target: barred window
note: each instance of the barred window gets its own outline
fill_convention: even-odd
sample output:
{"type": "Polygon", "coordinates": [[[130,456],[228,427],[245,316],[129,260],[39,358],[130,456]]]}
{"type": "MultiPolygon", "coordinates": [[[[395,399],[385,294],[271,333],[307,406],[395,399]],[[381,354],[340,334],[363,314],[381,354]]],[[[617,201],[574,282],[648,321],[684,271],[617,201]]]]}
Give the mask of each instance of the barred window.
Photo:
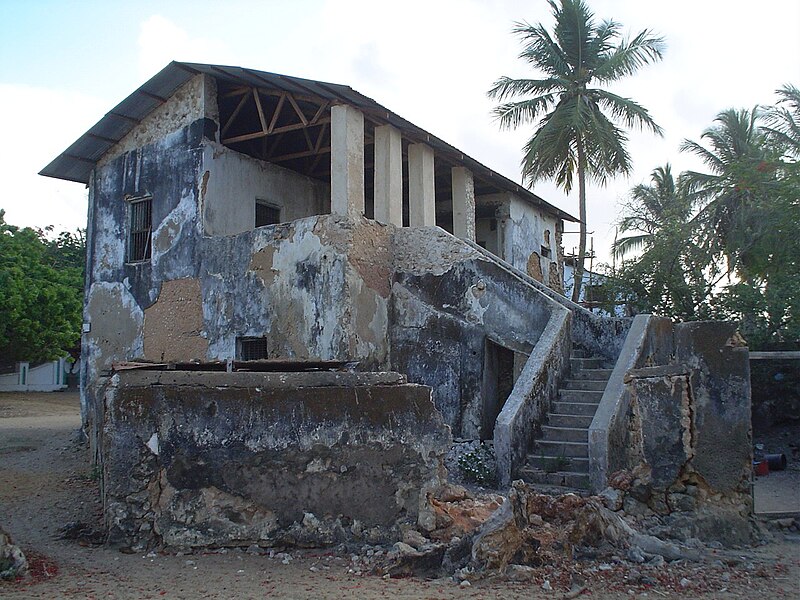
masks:
{"type": "Polygon", "coordinates": [[[152,205],[152,197],[143,199],[131,201],[129,205],[130,217],[130,225],[128,245],[128,262],[139,262],[149,260],[151,256],[152,205]]]}
{"type": "Polygon", "coordinates": [[[238,359],[242,361],[259,360],[263,360],[268,358],[267,340],[263,337],[246,337],[237,339],[238,359]]]}
{"type": "Polygon", "coordinates": [[[281,222],[280,208],[261,200],[256,200],[255,205],[255,227],[258,227],[277,224],[281,222]]]}

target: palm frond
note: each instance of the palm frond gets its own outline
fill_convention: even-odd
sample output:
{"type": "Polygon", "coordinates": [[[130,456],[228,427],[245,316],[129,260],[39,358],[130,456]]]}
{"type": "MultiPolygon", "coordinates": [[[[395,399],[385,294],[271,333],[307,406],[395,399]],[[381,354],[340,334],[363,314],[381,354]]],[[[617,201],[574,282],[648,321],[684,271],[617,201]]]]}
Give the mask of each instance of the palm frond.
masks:
{"type": "Polygon", "coordinates": [[[649,30],[643,30],[630,40],[624,40],[616,47],[608,51],[592,73],[593,78],[601,82],[608,82],[617,80],[623,77],[633,75],[641,68],[662,59],[665,46],[664,38],[655,35],[649,30]]]}
{"type": "Polygon", "coordinates": [[[684,139],[679,148],[680,152],[689,152],[697,155],[708,168],[718,173],[724,166],[724,161],[712,152],[695,141],[684,139]]]}
{"type": "Polygon", "coordinates": [[[507,98],[522,95],[537,95],[548,94],[564,87],[565,81],[559,78],[537,79],[515,79],[507,77],[502,77],[496,81],[491,89],[486,94],[491,98],[495,98],[502,101],[507,98]]]}
{"type": "Polygon", "coordinates": [[[566,77],[571,73],[572,69],[567,57],[557,43],[552,38],[547,30],[541,24],[533,26],[523,22],[517,22],[511,32],[522,38],[524,45],[519,57],[533,65],[537,69],[555,77],[566,77]]]}
{"type": "Polygon", "coordinates": [[[800,158],[800,89],[790,84],[785,84],[782,88],[776,91],[780,98],[776,106],[769,108],[765,115],[765,125],[761,128],[772,141],[785,148],[786,152],[800,158]]]}
{"type": "Polygon", "coordinates": [[[640,234],[636,235],[628,236],[615,240],[611,248],[612,253],[616,259],[621,259],[626,255],[643,249],[647,247],[651,241],[652,238],[652,234],[640,234]]]}
{"type": "Polygon", "coordinates": [[[621,121],[627,128],[647,128],[659,136],[663,136],[663,130],[654,120],[650,115],[648,110],[631,99],[622,97],[605,90],[599,89],[594,89],[591,93],[597,97],[599,105],[606,108],[611,112],[612,117],[621,121]]]}
{"type": "Polygon", "coordinates": [[[556,22],[554,30],[555,37],[574,73],[586,68],[586,61],[591,55],[590,47],[595,30],[594,16],[583,0],[562,0],[559,8],[554,1],[549,0],[556,22]]]}
{"type": "Polygon", "coordinates": [[[502,129],[512,129],[517,128],[520,124],[528,122],[534,122],[541,113],[547,110],[549,106],[555,102],[556,98],[554,94],[549,94],[537,97],[522,101],[505,103],[500,105],[493,110],[493,113],[498,120],[502,129]]]}

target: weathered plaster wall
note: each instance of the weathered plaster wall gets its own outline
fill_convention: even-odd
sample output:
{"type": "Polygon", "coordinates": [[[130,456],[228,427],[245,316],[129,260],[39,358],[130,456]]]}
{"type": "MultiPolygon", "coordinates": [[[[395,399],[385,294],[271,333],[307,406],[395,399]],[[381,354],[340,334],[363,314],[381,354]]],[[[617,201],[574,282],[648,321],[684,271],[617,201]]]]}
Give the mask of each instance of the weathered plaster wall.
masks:
{"type": "Polygon", "coordinates": [[[143,336],[143,354],[146,359],[157,362],[171,362],[191,360],[206,361],[208,345],[204,329],[202,299],[199,279],[193,278],[164,281],[161,286],[160,294],[154,303],[144,311],[143,336]]]}
{"type": "Polygon", "coordinates": [[[532,271],[528,269],[533,252],[538,258],[538,265],[542,283],[551,287],[555,287],[549,282],[550,263],[559,263],[561,250],[556,243],[556,231],[557,221],[554,217],[536,209],[528,203],[513,195],[509,195],[510,200],[508,218],[505,224],[504,249],[506,260],[516,267],[532,275],[532,271]],[[549,247],[552,253],[550,259],[541,255],[541,246],[549,247]]]}
{"type": "Polygon", "coordinates": [[[187,126],[199,119],[208,118],[214,121],[219,121],[216,97],[216,82],[213,78],[201,74],[192,78],[180,88],[165,102],[156,108],[102,157],[98,164],[100,168],[123,154],[156,142],[163,137],[187,126]]]}
{"type": "Polygon", "coordinates": [[[314,215],[330,213],[330,186],[276,165],[256,159],[209,141],[204,149],[204,192],[202,196],[202,206],[205,234],[211,236],[233,235],[254,229],[255,201],[262,200],[281,209],[281,220],[286,222],[314,215]]]}
{"type": "Polygon", "coordinates": [[[557,305],[495,263],[484,259],[479,252],[438,228],[405,228],[395,230],[392,248],[395,272],[391,310],[391,363],[394,370],[407,373],[411,381],[431,386],[434,391],[434,401],[448,423],[458,435],[469,438],[480,437],[484,356],[487,338],[504,347],[528,354],[536,344],[557,305]]]}
{"type": "Polygon", "coordinates": [[[432,404],[428,387],[404,384],[402,376],[386,373],[272,373],[124,372],[115,375],[105,397],[107,412],[104,453],[105,515],[112,544],[140,549],[160,545],[175,547],[273,545],[323,545],[355,540],[376,543],[397,540],[401,524],[435,527],[427,496],[444,481],[443,458],[451,443],[450,433],[432,404]]]}
{"type": "Polygon", "coordinates": [[[695,472],[714,490],[724,492],[739,488],[752,471],[752,446],[750,378],[748,350],[739,334],[735,323],[711,322],[689,322],[675,325],[675,362],[687,365],[692,371],[690,382],[693,402],[692,417],[694,424],[693,441],[694,455],[692,464],[695,472]]]}
{"type": "Polygon", "coordinates": [[[87,263],[88,280],[85,319],[91,329],[83,338],[84,375],[83,414],[96,449],[99,420],[95,418],[101,375],[115,361],[142,359],[180,361],[235,358],[237,336],[267,337],[271,357],[362,360],[364,368],[377,368],[388,363],[388,298],[391,287],[388,229],[366,220],[350,221],[326,215],[224,237],[203,235],[199,206],[211,180],[204,169],[204,151],[216,134],[216,122],[202,118],[150,144],[119,156],[95,170],[91,187],[87,263]],[[152,259],[135,263],[127,263],[127,239],[129,228],[129,198],[152,198],[152,259]]]}
{"type": "Polygon", "coordinates": [[[752,455],[748,353],[736,331],[736,324],[719,322],[697,322],[674,325],[662,318],[647,329],[649,335],[642,337],[637,321],[631,331],[640,340],[639,367],[626,370],[622,395],[627,398],[627,409],[619,413],[618,423],[625,425],[624,432],[615,431],[608,445],[609,473],[619,469],[633,470],[635,479],[626,499],[625,511],[635,516],[662,515],[675,530],[685,530],[685,536],[732,544],[748,543],[750,539],[748,517],[752,510],[750,491],[752,455]]]}
{"type": "Polygon", "coordinates": [[[322,215],[275,226],[263,227],[237,236],[204,238],[202,287],[204,315],[210,359],[226,359],[234,356],[237,336],[266,338],[270,358],[340,360],[359,360],[365,369],[385,367],[388,361],[388,308],[391,280],[389,227],[364,219],[353,221],[334,215],[322,215]]]}
{"type": "Polygon", "coordinates": [[[476,240],[485,242],[485,248],[535,279],[558,291],[563,289],[563,275],[561,243],[561,233],[557,229],[559,220],[511,193],[499,193],[476,197],[476,204],[485,207],[494,207],[497,227],[493,232],[490,227],[492,219],[485,218],[479,219],[476,224],[476,240]],[[550,258],[542,256],[541,246],[549,248],[552,253],[550,258]]]}
{"type": "Polygon", "coordinates": [[[201,118],[150,143],[106,161],[95,169],[90,183],[87,237],[87,280],[84,320],[88,328],[82,339],[82,411],[92,447],[97,452],[100,422],[98,393],[104,382],[102,372],[114,362],[141,358],[144,353],[144,313],[161,295],[161,282],[199,277],[199,259],[200,222],[197,205],[203,138],[215,136],[216,124],[209,119],[201,118]],[[147,262],[127,263],[129,220],[129,198],[148,197],[152,199],[152,257],[147,262]]]}
{"type": "Polygon", "coordinates": [[[796,359],[760,359],[750,361],[751,373],[752,409],[753,426],[757,430],[764,430],[776,424],[789,423],[800,420],[800,362],[796,359]]]}

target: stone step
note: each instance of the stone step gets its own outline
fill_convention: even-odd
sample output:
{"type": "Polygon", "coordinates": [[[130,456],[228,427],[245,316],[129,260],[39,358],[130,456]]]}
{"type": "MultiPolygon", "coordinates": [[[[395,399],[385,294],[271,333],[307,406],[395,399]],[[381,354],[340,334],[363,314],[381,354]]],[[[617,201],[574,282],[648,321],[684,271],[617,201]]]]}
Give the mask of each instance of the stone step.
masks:
{"type": "Polygon", "coordinates": [[[588,473],[584,473],[568,471],[559,471],[551,472],[531,467],[526,465],[520,469],[518,476],[527,483],[532,484],[548,485],[583,490],[589,489],[590,485],[588,473]]]}
{"type": "Polygon", "coordinates": [[[611,369],[583,369],[571,374],[571,379],[594,380],[601,380],[607,382],[610,377],[613,370],[611,369]]]}
{"type": "Polygon", "coordinates": [[[600,358],[571,358],[570,363],[571,369],[573,372],[585,369],[599,369],[604,367],[604,360],[600,358]]]}
{"type": "Polygon", "coordinates": [[[558,393],[558,401],[563,402],[576,402],[599,403],[602,398],[604,391],[602,390],[587,390],[565,389],[561,388],[558,393]]]}
{"type": "Polygon", "coordinates": [[[529,454],[526,464],[523,468],[530,468],[538,470],[555,472],[560,471],[567,471],[577,473],[588,473],[589,459],[584,457],[566,457],[529,454]]]}
{"type": "Polygon", "coordinates": [[[594,415],[559,414],[557,413],[550,413],[548,416],[548,425],[552,427],[556,427],[579,428],[588,429],[591,424],[594,415]]]}
{"type": "Polygon", "coordinates": [[[557,427],[547,425],[549,426],[542,426],[542,440],[551,441],[588,442],[588,428],[557,427]]]}
{"type": "Polygon", "coordinates": [[[564,389],[573,390],[605,391],[607,380],[577,379],[568,379],[564,381],[564,389]]]}
{"type": "Polygon", "coordinates": [[[554,410],[557,414],[568,415],[594,416],[596,412],[598,404],[596,403],[574,402],[555,402],[553,406],[554,410]]]}
{"type": "Polygon", "coordinates": [[[573,348],[570,355],[571,358],[587,358],[587,352],[584,350],[579,348],[573,347],[573,348]]]}
{"type": "Polygon", "coordinates": [[[541,439],[536,441],[536,445],[535,452],[548,456],[563,457],[567,458],[574,457],[579,457],[588,458],[588,442],[550,441],[541,439]]]}

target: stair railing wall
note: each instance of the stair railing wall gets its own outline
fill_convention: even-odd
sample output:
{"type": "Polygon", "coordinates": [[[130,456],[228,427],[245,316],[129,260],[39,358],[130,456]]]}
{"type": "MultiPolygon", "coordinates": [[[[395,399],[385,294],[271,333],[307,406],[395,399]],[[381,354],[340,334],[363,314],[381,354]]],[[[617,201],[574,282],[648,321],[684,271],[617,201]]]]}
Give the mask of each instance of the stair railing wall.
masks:
{"type": "Polygon", "coordinates": [[[595,314],[589,310],[565,297],[479,245],[469,240],[463,240],[471,247],[506,270],[527,283],[572,312],[572,341],[585,350],[591,356],[601,356],[612,361],[616,361],[619,355],[632,322],[632,318],[605,317],[595,314]]]}
{"type": "Polygon", "coordinates": [[[572,338],[571,332],[572,312],[563,308],[552,313],[546,327],[531,353],[512,391],[496,421],[494,432],[494,448],[497,459],[498,478],[502,487],[510,485],[513,474],[525,463],[535,430],[549,411],[557,396],[559,384],[568,372],[572,338]]]}
{"type": "Polygon", "coordinates": [[[631,400],[630,390],[625,381],[626,374],[632,369],[669,364],[673,351],[672,323],[669,319],[641,313],[634,318],[625,338],[620,353],[589,429],[589,475],[593,491],[599,492],[605,488],[610,474],[625,467],[629,444],[628,418],[631,400]]]}

